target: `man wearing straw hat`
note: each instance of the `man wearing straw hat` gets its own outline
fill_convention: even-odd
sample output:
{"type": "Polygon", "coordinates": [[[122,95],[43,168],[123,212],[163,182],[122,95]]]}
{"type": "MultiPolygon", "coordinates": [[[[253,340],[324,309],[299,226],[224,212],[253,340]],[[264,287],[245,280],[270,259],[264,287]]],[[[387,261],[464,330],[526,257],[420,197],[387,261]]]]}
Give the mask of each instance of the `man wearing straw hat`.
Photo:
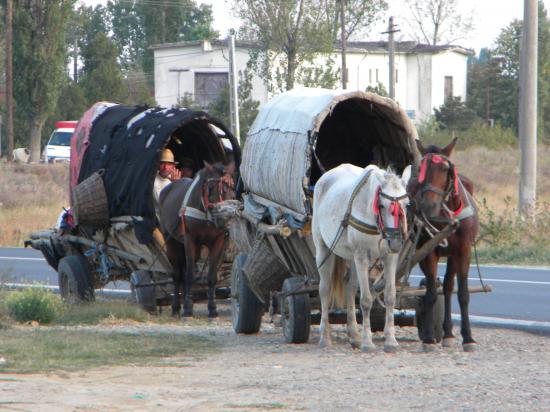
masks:
{"type": "Polygon", "coordinates": [[[173,152],[170,149],[164,148],[161,156],[159,170],[156,176],[153,189],[153,193],[155,206],[155,210],[158,220],[159,216],[159,202],[160,192],[169,184],[173,181],[181,179],[182,176],[180,171],[176,168],[176,163],[173,152]]]}

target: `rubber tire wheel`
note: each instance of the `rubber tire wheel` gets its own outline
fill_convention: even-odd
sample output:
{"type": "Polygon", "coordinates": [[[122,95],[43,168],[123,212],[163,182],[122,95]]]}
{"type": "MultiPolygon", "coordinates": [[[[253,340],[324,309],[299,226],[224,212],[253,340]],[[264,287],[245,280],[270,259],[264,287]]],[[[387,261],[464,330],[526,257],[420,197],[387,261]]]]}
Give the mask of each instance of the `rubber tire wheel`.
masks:
{"type": "Polygon", "coordinates": [[[247,257],[247,254],[239,254],[235,259],[232,266],[231,275],[231,298],[232,320],[233,328],[236,333],[249,334],[255,334],[260,330],[262,317],[265,310],[265,306],[256,296],[248,285],[248,282],[242,271],[244,265],[247,257]]]}
{"type": "Polygon", "coordinates": [[[284,338],[286,343],[307,343],[309,338],[311,322],[311,317],[310,298],[308,293],[291,295],[284,297],[285,294],[293,291],[300,287],[303,282],[304,281],[296,277],[292,278],[288,278],[284,281],[282,289],[283,299],[281,302],[281,314],[284,338]]]}
{"type": "MultiPolygon", "coordinates": [[[[434,305],[434,338],[437,343],[441,342],[443,335],[443,329],[444,313],[445,309],[444,304],[444,296],[438,294],[437,299],[434,305]]],[[[417,325],[419,339],[423,342],[424,336],[424,327],[423,323],[424,305],[423,299],[424,298],[420,297],[417,304],[415,316],[416,325],[417,325]]]]}
{"type": "Polygon", "coordinates": [[[135,287],[143,284],[152,283],[152,276],[150,271],[142,270],[137,270],[139,271],[132,272],[130,278],[130,283],[132,300],[149,313],[156,313],[157,308],[155,292],[155,286],[139,287],[135,287]]]}
{"type": "Polygon", "coordinates": [[[58,282],[61,296],[66,302],[73,303],[90,302],[95,300],[94,289],[92,283],[91,274],[89,269],[87,260],[82,256],[78,255],[71,255],[62,258],[59,262],[58,269],[58,282]]]}

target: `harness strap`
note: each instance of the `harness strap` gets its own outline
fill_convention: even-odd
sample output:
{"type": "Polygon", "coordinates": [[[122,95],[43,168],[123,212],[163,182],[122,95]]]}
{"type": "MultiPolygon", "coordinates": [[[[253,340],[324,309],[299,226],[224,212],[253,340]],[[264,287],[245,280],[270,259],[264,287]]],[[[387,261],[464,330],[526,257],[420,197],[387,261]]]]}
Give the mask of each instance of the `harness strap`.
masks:
{"type": "Polygon", "coordinates": [[[200,179],[200,174],[197,174],[188,190],[187,191],[181,206],[179,214],[180,217],[186,216],[201,220],[208,220],[206,213],[196,208],[190,207],[187,205],[190,197],[195,187],[198,183],[200,179]]]}
{"type": "Polygon", "coordinates": [[[371,225],[358,219],[353,216],[349,216],[348,222],[349,226],[350,226],[359,231],[366,234],[372,235],[376,235],[380,234],[379,230],[378,230],[377,226],[371,225]]]}

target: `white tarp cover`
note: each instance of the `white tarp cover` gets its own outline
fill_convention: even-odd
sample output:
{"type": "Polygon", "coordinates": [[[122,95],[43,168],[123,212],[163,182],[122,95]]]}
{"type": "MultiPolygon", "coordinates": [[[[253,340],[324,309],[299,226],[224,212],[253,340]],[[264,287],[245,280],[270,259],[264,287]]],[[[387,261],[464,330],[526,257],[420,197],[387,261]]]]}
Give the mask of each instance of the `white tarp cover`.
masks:
{"type": "MultiPolygon", "coordinates": [[[[387,140],[404,148],[413,162],[417,162],[418,158],[414,141],[417,137],[416,131],[403,109],[392,100],[368,92],[304,88],[299,88],[278,95],[262,106],[248,134],[244,148],[241,169],[241,173],[246,190],[294,211],[302,215],[308,215],[311,211],[309,204],[309,176],[312,160],[312,148],[323,122],[339,104],[349,99],[360,100],[363,105],[376,106],[376,111],[383,114],[387,127],[383,127],[385,136],[376,138],[387,140]]],[[[359,116],[360,122],[369,122],[369,116],[359,116]]],[[[337,141],[339,136],[333,135],[326,137],[337,141]]]]}

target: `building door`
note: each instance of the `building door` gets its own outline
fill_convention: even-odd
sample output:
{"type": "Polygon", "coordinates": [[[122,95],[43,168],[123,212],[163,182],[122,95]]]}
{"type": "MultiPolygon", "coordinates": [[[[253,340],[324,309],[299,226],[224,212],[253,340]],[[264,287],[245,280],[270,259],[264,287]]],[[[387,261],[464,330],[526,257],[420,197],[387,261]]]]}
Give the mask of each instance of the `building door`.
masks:
{"type": "Polygon", "coordinates": [[[223,90],[229,86],[228,77],[228,73],[205,73],[195,72],[195,102],[203,108],[207,108],[209,104],[215,101],[220,95],[223,90]]]}

